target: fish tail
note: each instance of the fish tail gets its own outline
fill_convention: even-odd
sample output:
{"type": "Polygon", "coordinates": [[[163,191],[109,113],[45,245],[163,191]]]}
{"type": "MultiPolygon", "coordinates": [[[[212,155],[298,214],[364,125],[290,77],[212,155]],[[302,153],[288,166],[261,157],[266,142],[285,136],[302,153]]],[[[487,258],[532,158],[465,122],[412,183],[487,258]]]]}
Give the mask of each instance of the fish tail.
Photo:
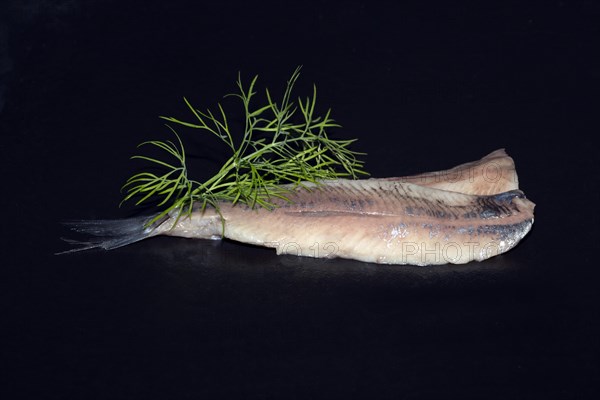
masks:
{"type": "Polygon", "coordinates": [[[75,220],[62,223],[73,231],[89,236],[88,240],[75,240],[66,238],[62,238],[65,242],[78,247],[64,251],[56,253],[58,255],[71,253],[98,248],[109,250],[121,247],[132,243],[137,242],[157,234],[156,228],[164,222],[169,217],[167,216],[149,225],[147,224],[154,219],[156,215],[114,220],[75,220]]]}

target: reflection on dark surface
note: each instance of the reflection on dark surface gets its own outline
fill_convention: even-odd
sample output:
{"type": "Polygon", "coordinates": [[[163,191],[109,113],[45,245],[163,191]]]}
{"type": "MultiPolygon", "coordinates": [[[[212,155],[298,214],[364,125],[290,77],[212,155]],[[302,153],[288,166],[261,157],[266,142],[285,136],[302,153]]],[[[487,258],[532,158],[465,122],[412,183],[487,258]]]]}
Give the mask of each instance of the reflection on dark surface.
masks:
{"type": "MultiPolygon", "coordinates": [[[[65,260],[68,269],[81,271],[67,276],[72,280],[67,298],[78,305],[65,305],[79,321],[67,321],[78,326],[79,339],[58,342],[57,356],[68,350],[84,356],[62,362],[88,365],[87,356],[97,359],[99,372],[123,386],[124,375],[139,382],[158,378],[158,390],[168,390],[161,384],[186,382],[180,393],[216,393],[235,396],[259,392],[283,394],[293,391],[306,395],[342,393],[346,395],[370,393],[373,385],[382,384],[381,392],[387,396],[405,390],[407,397],[436,396],[470,383],[470,393],[494,399],[519,394],[518,385],[505,383],[534,378],[539,385],[558,368],[574,368],[562,365],[560,352],[540,366],[539,357],[550,347],[565,340],[554,325],[574,322],[570,309],[536,286],[540,272],[524,258],[528,253],[519,249],[485,262],[454,266],[420,267],[376,265],[341,259],[326,260],[275,255],[273,250],[217,241],[156,238],[114,251],[76,254],[65,260]],[[87,285],[99,278],[106,291],[74,289],[79,284],[87,285]],[[437,381],[435,388],[420,379],[423,374],[437,381]],[[566,318],[559,322],[554,319],[558,314],[566,318]],[[493,371],[494,379],[485,378],[493,371]]],[[[82,380],[88,379],[85,373],[75,373],[82,380]]],[[[543,390],[552,394],[552,384],[543,390]]],[[[60,380],[65,372],[54,372],[60,380]]]]}
{"type": "Polygon", "coordinates": [[[315,279],[352,280],[360,277],[368,282],[369,277],[373,277],[393,285],[405,283],[406,289],[415,288],[421,289],[431,285],[452,285],[452,276],[461,276],[460,281],[473,283],[473,279],[481,278],[482,283],[493,281],[493,276],[509,275],[517,269],[524,270],[516,265],[515,256],[500,256],[483,263],[476,262],[460,265],[445,265],[433,267],[403,266],[366,263],[338,258],[330,259],[289,256],[277,256],[273,249],[261,248],[229,241],[218,241],[158,238],[154,241],[150,240],[143,244],[144,248],[141,253],[152,258],[156,262],[178,270],[203,269],[213,265],[223,266],[231,274],[241,275],[248,274],[252,277],[258,266],[261,274],[272,273],[287,275],[292,274],[290,278],[310,281],[315,279]]]}

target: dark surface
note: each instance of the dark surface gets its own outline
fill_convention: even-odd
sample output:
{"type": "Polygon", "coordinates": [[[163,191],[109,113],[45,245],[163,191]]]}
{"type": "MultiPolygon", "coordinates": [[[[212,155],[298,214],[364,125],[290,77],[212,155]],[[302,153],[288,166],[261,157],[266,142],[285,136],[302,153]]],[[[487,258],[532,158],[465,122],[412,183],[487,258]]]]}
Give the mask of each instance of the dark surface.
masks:
{"type": "Polygon", "coordinates": [[[349,398],[572,399],[593,398],[598,394],[599,358],[598,267],[593,258],[598,238],[598,155],[592,137],[597,134],[598,24],[600,9],[596,2],[542,2],[524,7],[502,2],[474,7],[425,3],[393,7],[353,2],[337,7],[311,3],[275,6],[198,6],[193,2],[125,2],[109,1],[5,2],[0,7],[0,118],[4,216],[1,285],[4,398],[349,398]],[[158,238],[110,252],[94,252],[56,257],[52,253],[68,248],[58,237],[68,235],[59,222],[75,218],[110,218],[131,215],[131,209],[118,209],[120,184],[137,168],[128,158],[140,141],[168,136],[157,115],[185,115],[183,95],[201,108],[212,106],[233,89],[238,70],[247,78],[260,73],[260,82],[276,91],[299,63],[305,67],[296,94],[306,96],[315,81],[322,111],[331,105],[334,118],[345,126],[337,134],[360,139],[356,147],[367,152],[367,167],[373,176],[393,176],[451,167],[503,146],[515,158],[523,191],[537,204],[535,225],[529,236],[513,251],[482,263],[428,268],[372,265],[353,261],[278,257],[271,250],[230,243],[158,238]]]}

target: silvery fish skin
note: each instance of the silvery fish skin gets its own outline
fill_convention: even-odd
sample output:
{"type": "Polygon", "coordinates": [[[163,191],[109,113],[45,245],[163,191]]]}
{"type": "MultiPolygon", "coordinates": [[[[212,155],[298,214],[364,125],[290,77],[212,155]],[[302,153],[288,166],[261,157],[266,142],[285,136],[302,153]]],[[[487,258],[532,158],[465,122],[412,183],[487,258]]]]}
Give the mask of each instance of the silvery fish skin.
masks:
{"type": "Polygon", "coordinates": [[[396,178],[323,181],[318,184],[308,183],[292,189],[286,196],[289,201],[275,200],[277,207],[273,210],[221,203],[218,212],[214,209],[196,210],[190,216],[177,219],[172,216],[149,228],[143,228],[143,222],[98,221],[75,225],[76,230],[100,236],[98,240],[85,243],[83,249],[96,247],[115,248],[150,236],[165,235],[206,239],[229,239],[245,243],[275,248],[277,253],[313,257],[340,257],[375,263],[420,265],[461,264],[475,260],[481,261],[510,250],[530,231],[534,220],[533,211],[535,206],[518,188],[518,182],[512,159],[502,150],[498,150],[478,161],[461,165],[449,170],[396,178]]]}

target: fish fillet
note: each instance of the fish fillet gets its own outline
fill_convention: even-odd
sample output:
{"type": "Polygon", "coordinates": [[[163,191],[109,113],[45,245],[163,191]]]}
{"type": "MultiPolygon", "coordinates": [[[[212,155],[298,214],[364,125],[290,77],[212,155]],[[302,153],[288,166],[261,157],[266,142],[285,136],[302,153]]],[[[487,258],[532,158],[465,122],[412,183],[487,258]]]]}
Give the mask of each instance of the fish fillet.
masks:
{"type": "Polygon", "coordinates": [[[394,178],[384,178],[390,180],[411,183],[432,188],[454,191],[467,194],[480,195],[487,195],[496,194],[518,189],[518,178],[513,159],[507,155],[504,149],[498,149],[479,160],[463,164],[446,170],[423,173],[416,175],[394,178]]]}
{"type": "Polygon", "coordinates": [[[520,191],[513,161],[503,150],[498,150],[477,161],[461,165],[448,170],[395,178],[323,181],[318,184],[309,183],[293,188],[286,196],[289,201],[275,199],[276,209],[252,208],[242,204],[220,203],[218,213],[213,207],[195,211],[188,217],[182,217],[176,222],[174,215],[149,228],[144,228],[144,223],[138,220],[78,222],[73,225],[75,230],[98,236],[96,240],[85,243],[82,249],[98,247],[113,248],[152,236],[165,235],[204,239],[229,239],[250,244],[275,248],[277,253],[313,257],[340,257],[375,263],[420,265],[461,264],[474,260],[481,261],[510,250],[530,231],[534,220],[533,211],[535,205],[520,191]]]}

